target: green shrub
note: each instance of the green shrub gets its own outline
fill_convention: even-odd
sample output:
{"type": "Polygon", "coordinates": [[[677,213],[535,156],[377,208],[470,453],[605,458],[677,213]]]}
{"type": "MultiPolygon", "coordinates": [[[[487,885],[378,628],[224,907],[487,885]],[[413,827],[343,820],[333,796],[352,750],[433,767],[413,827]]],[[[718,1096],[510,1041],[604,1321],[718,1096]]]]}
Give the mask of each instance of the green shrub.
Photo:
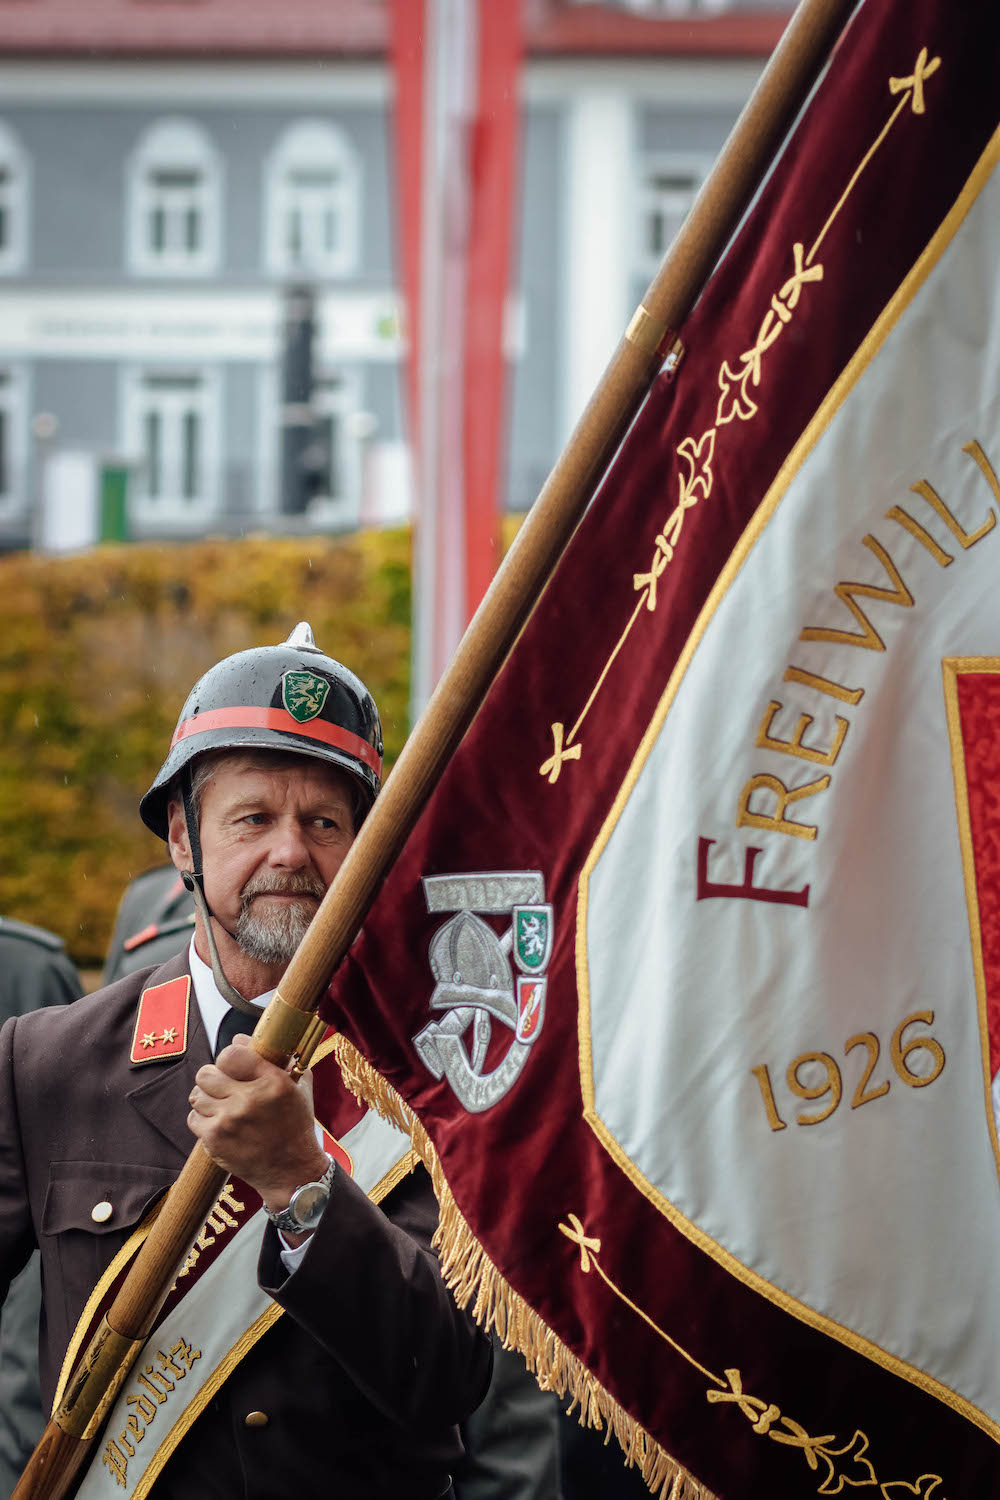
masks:
{"type": "Polygon", "coordinates": [[[0,913],[40,924],[61,934],[78,965],[100,964],[122,890],[136,873],[164,859],[164,846],[143,828],[136,805],[162,761],[185,695],[199,675],[219,658],[246,647],[280,642],[300,619],[310,621],[318,644],[358,672],[377,698],[383,719],[387,767],[398,753],[406,736],[409,686],[410,557],[408,532],[396,531],[336,540],[262,537],[174,546],[106,546],[64,559],[15,554],[0,559],[0,719],[6,730],[0,764],[0,913]]]}

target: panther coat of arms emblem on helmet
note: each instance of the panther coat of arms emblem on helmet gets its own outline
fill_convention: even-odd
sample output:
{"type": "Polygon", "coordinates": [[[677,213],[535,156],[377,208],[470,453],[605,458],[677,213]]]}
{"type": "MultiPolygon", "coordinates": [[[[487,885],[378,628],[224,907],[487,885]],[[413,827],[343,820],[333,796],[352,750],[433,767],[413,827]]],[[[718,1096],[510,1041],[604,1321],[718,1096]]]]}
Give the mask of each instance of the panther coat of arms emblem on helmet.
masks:
{"type": "Polygon", "coordinates": [[[291,670],[284,673],[282,680],[282,700],[287,711],[298,723],[304,724],[315,718],[321,713],[330,689],[329,682],[316,674],[303,670],[291,670]]]}

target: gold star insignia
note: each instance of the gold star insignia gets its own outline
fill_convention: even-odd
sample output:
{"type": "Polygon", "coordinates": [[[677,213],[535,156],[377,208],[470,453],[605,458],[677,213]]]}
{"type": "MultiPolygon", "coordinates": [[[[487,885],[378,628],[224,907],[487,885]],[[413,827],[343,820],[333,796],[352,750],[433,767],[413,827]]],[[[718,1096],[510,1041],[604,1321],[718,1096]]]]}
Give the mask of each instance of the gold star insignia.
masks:
{"type": "Polygon", "coordinates": [[[141,1040],[141,1045],[145,1048],[153,1047],[156,1043],[157,1038],[155,1032],[150,1032],[144,1034],[141,1040]]]}
{"type": "Polygon", "coordinates": [[[176,1038],[176,1028],[172,1027],[164,1030],[162,1037],[162,1043],[172,1043],[176,1038]]]}

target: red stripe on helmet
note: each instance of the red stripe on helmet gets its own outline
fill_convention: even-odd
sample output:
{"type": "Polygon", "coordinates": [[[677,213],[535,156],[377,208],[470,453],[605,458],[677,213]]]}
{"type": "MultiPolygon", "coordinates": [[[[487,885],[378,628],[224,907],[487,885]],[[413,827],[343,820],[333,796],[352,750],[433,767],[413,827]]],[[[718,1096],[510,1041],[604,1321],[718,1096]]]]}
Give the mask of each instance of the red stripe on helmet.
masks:
{"type": "Polygon", "coordinates": [[[312,739],[347,752],[366,764],[380,777],[382,764],[381,758],[369,743],[346,729],[318,718],[302,724],[284,709],[245,707],[209,710],[179,724],[172,738],[171,749],[179,742],[193,735],[221,729],[242,728],[270,729],[312,739]]]}

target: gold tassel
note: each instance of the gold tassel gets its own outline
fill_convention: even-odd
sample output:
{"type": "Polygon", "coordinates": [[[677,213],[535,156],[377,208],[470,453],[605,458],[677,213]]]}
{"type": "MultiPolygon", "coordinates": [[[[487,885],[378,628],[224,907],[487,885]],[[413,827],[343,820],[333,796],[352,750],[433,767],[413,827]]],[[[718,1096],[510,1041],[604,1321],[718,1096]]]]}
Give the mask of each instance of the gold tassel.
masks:
{"type": "Polygon", "coordinates": [[[439,1221],[433,1244],[439,1252],[443,1277],[460,1307],[471,1307],[472,1315],[487,1332],[495,1330],[505,1348],[519,1350],[542,1389],[554,1391],[562,1401],[569,1397],[569,1413],[579,1408],[579,1422],[618,1439],[626,1465],[638,1468],[651,1492],[662,1500],[715,1500],[715,1496],[654,1441],[641,1425],[631,1417],[498,1272],[471,1231],[450,1191],[435,1147],[415,1113],[345,1036],[339,1033],[331,1040],[345,1083],[356,1096],[405,1133],[428,1169],[439,1206],[439,1221]]]}

